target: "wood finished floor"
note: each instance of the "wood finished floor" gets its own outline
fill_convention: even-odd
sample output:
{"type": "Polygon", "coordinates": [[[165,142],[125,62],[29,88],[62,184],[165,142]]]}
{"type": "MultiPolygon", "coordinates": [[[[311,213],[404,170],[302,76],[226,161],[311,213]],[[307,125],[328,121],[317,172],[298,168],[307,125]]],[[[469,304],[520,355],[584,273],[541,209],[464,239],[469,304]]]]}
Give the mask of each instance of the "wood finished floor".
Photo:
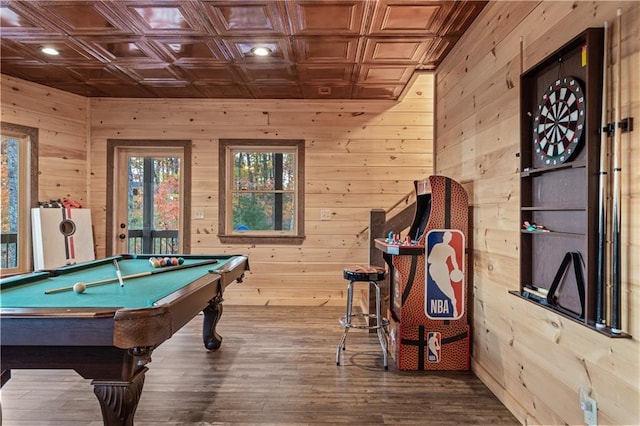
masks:
{"type": "MultiPolygon", "coordinates": [[[[303,425],[308,424],[392,425],[411,424],[434,425],[442,424],[519,425],[518,421],[471,372],[399,372],[391,363],[387,372],[382,367],[382,356],[376,336],[358,329],[350,332],[342,365],[336,367],[334,355],[342,331],[337,320],[344,310],[337,308],[267,307],[226,306],[218,330],[223,337],[222,348],[216,352],[206,352],[201,341],[201,316],[197,317],[154,352],[135,419],[136,426],[158,425],[287,424],[303,425]]],[[[11,380],[1,389],[2,426],[56,425],[63,426],[102,425],[99,405],[89,382],[71,370],[13,370],[11,380]]]]}

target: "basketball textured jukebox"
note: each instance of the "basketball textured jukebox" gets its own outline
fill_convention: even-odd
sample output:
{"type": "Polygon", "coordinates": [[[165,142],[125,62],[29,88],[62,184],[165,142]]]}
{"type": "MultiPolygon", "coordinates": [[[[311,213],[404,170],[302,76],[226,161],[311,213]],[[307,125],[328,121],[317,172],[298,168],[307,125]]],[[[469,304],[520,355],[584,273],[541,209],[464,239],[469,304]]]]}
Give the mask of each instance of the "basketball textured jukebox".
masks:
{"type": "Polygon", "coordinates": [[[513,293],[526,298],[584,324],[593,325],[594,319],[598,222],[597,212],[600,133],[603,71],[604,33],[603,28],[590,28],[577,36],[521,76],[521,124],[520,128],[521,188],[520,290],[513,293]]]}
{"type": "Polygon", "coordinates": [[[470,333],[467,317],[467,298],[466,253],[468,222],[468,199],[466,191],[459,183],[445,176],[431,176],[427,179],[414,182],[416,194],[416,212],[408,234],[404,239],[389,238],[375,240],[376,247],[382,251],[385,261],[389,267],[391,301],[390,305],[388,334],[389,352],[399,370],[467,370],[469,366],[469,349],[470,333]]]}

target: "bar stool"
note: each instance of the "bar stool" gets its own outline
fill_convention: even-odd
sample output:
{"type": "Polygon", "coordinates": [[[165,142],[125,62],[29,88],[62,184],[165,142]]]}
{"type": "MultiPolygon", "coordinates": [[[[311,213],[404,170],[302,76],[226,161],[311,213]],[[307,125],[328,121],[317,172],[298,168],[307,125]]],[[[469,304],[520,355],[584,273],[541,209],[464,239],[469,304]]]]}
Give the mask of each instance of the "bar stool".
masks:
{"type": "Polygon", "coordinates": [[[346,350],[345,345],[347,334],[350,328],[376,330],[378,339],[382,348],[384,368],[388,370],[387,359],[387,343],[384,334],[389,321],[381,315],[381,294],[380,287],[378,282],[384,280],[386,273],[385,268],[374,266],[351,265],[344,268],[343,273],[344,278],[349,280],[347,291],[347,296],[346,315],[339,319],[340,326],[344,327],[344,331],[336,350],[336,365],[340,365],[340,357],[341,349],[346,350]],[[376,295],[376,314],[362,313],[352,313],[353,293],[354,287],[356,282],[368,282],[369,288],[374,287],[376,295]],[[352,324],[352,319],[356,317],[362,317],[367,325],[352,324]],[[375,318],[375,324],[370,325],[369,318],[375,318]]]}

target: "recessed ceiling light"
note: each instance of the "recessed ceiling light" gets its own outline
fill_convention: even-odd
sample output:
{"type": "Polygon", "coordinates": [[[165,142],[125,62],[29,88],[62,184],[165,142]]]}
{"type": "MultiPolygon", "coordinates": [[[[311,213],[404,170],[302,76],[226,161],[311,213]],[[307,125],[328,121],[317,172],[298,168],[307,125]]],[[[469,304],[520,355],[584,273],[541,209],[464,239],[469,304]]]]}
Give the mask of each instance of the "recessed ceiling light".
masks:
{"type": "Polygon", "coordinates": [[[42,53],[44,53],[48,55],[56,56],[60,54],[60,51],[54,48],[50,47],[41,46],[39,49],[42,53]]]}
{"type": "Polygon", "coordinates": [[[255,47],[251,49],[251,51],[252,53],[257,56],[268,56],[272,54],[272,50],[267,47],[255,47]]]}

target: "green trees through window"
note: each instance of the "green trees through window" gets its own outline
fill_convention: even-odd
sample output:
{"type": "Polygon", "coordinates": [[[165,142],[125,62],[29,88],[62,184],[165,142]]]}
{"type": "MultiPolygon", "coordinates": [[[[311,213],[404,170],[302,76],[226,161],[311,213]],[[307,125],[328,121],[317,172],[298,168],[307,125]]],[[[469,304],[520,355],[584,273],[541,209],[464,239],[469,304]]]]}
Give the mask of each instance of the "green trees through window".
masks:
{"type": "Polygon", "coordinates": [[[129,244],[128,251],[134,253],[175,253],[179,250],[178,235],[180,227],[180,168],[181,162],[179,157],[151,157],[129,156],[128,161],[128,172],[127,215],[129,244]]]}
{"type": "Polygon", "coordinates": [[[38,129],[30,127],[0,121],[1,138],[0,155],[0,172],[1,176],[0,185],[0,229],[1,233],[0,258],[0,271],[3,275],[21,273],[30,271],[32,267],[32,261],[30,227],[30,209],[37,202],[38,190],[38,129]]]}
{"type": "Polygon", "coordinates": [[[1,247],[0,266],[3,269],[12,268],[16,268],[18,261],[18,251],[19,209],[19,140],[13,137],[7,137],[3,136],[1,141],[0,158],[1,188],[0,186],[1,205],[0,210],[2,241],[1,247]]]}
{"type": "Polygon", "coordinates": [[[144,196],[153,196],[148,205],[150,215],[149,219],[152,223],[154,229],[175,230],[179,229],[180,199],[180,176],[180,158],[172,157],[153,158],[149,157],[129,157],[129,169],[128,220],[130,229],[142,229],[144,225],[144,196]]]}
{"type": "Polygon", "coordinates": [[[250,241],[255,242],[283,244],[300,244],[304,239],[304,160],[305,144],[304,140],[257,140],[221,139],[219,149],[220,168],[219,173],[219,191],[220,195],[219,214],[219,238],[224,242],[250,241]]]}
{"type": "Polygon", "coordinates": [[[232,213],[232,228],[238,230],[256,230],[260,231],[277,230],[293,231],[295,224],[294,220],[295,208],[295,157],[292,152],[243,151],[233,150],[232,213]]]}

